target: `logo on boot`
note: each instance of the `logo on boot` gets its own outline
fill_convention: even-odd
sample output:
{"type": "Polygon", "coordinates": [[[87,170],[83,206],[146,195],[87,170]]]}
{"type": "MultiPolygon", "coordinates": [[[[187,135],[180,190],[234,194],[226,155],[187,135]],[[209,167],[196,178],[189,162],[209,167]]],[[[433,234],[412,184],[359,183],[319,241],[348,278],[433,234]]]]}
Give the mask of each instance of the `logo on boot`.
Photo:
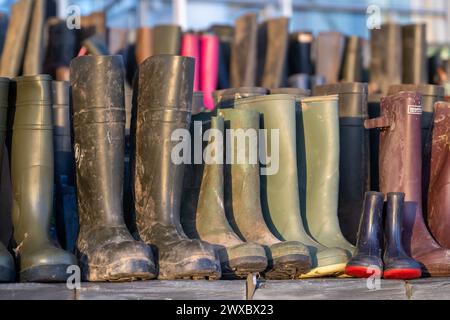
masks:
{"type": "Polygon", "coordinates": [[[415,115],[421,115],[422,113],[422,106],[418,105],[420,106],[414,105],[408,105],[408,114],[415,115]]]}

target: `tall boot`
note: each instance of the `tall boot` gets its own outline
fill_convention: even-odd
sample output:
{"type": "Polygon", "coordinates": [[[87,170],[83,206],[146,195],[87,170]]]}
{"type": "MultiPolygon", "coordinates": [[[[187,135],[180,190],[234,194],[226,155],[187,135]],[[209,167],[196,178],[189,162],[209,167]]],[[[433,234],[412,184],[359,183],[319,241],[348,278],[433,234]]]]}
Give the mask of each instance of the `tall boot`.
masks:
{"type": "Polygon", "coordinates": [[[361,82],[362,80],[363,65],[362,44],[362,39],[357,36],[351,36],[346,38],[346,42],[343,61],[340,79],[345,82],[361,82]]]}
{"type": "Polygon", "coordinates": [[[306,76],[313,74],[313,66],[311,58],[312,56],[312,50],[313,36],[311,32],[296,32],[289,35],[289,75],[299,74],[303,74],[306,76]]]}
{"type": "Polygon", "coordinates": [[[253,87],[256,85],[257,51],[257,36],[258,32],[257,15],[252,13],[239,17],[236,21],[234,38],[231,56],[230,74],[231,82],[231,87],[235,88],[240,87],[253,87]]]}
{"type": "Polygon", "coordinates": [[[450,251],[440,247],[430,234],[425,224],[422,209],[422,175],[421,136],[420,132],[421,122],[421,96],[413,92],[402,92],[381,99],[381,117],[365,121],[365,128],[381,128],[380,139],[380,154],[379,158],[380,168],[380,191],[385,193],[394,190],[405,193],[405,202],[402,227],[402,240],[407,254],[422,264],[424,274],[435,276],[443,276],[450,275],[450,251]]]}
{"type": "MultiPolygon", "coordinates": [[[[4,146],[6,134],[7,114],[8,105],[9,79],[5,78],[0,78],[0,182],[2,179],[2,172],[3,166],[2,162],[4,158],[4,152],[5,148],[4,146]]],[[[14,263],[13,259],[0,240],[0,282],[10,282],[14,280],[15,273],[14,268],[14,263]]],[[[1,212],[2,215],[6,214],[6,212],[1,212]]]]}
{"type": "Polygon", "coordinates": [[[201,64],[200,55],[200,39],[197,33],[191,32],[193,33],[184,33],[182,37],[181,51],[181,55],[184,56],[191,57],[195,59],[194,85],[193,89],[195,93],[200,90],[200,81],[199,83],[200,75],[200,62],[201,64]]]}
{"type": "MultiPolygon", "coordinates": [[[[245,243],[238,237],[229,224],[225,213],[224,196],[224,181],[223,162],[223,146],[219,136],[210,131],[210,135],[208,139],[208,155],[211,155],[213,163],[191,165],[191,170],[186,170],[185,177],[185,185],[183,197],[181,221],[184,229],[190,238],[197,238],[215,245],[221,262],[222,274],[224,278],[245,278],[248,273],[263,272],[267,267],[267,258],[264,250],[261,246],[251,243],[245,243]]],[[[217,131],[223,136],[224,132],[224,121],[222,117],[212,117],[209,123],[204,122],[204,126],[217,131]]]]}
{"type": "MultiPolygon", "coordinates": [[[[297,151],[298,161],[300,165],[298,170],[299,174],[300,202],[302,207],[303,221],[310,235],[321,244],[330,247],[338,247],[353,252],[354,248],[344,237],[341,231],[338,218],[338,209],[340,173],[340,149],[339,116],[338,96],[317,96],[315,97],[302,99],[299,116],[297,136],[299,140],[297,151]]],[[[358,193],[365,190],[361,190],[357,189],[358,193]]],[[[349,173],[344,170],[344,174],[349,173]]]]}
{"type": "Polygon", "coordinates": [[[402,50],[403,68],[402,83],[413,84],[424,84],[428,83],[427,47],[426,30],[426,24],[424,23],[419,24],[405,25],[401,27],[402,37],[402,50]]]}
{"type": "Polygon", "coordinates": [[[46,16],[45,17],[46,9],[46,0],[34,0],[33,12],[31,22],[29,29],[27,42],[25,54],[24,59],[23,71],[23,75],[34,75],[41,74],[43,69],[44,55],[44,28],[46,16]]]}
{"type": "MultiPolygon", "coordinates": [[[[270,166],[266,165],[265,170],[279,169],[275,172],[268,171],[268,175],[261,175],[261,203],[264,217],[270,230],[281,240],[292,241],[297,241],[307,246],[310,252],[313,269],[303,277],[323,276],[327,275],[342,274],[349,255],[345,250],[335,248],[327,248],[314,240],[307,234],[303,224],[299,196],[299,186],[297,166],[296,125],[296,101],[294,97],[289,95],[271,95],[269,96],[253,97],[236,101],[234,106],[238,109],[252,110],[260,112],[262,117],[262,123],[261,128],[268,130],[266,141],[261,141],[259,145],[266,146],[272,139],[272,129],[278,129],[279,135],[279,167],[270,168],[277,164],[273,161],[270,166]]],[[[271,157],[276,157],[272,153],[271,157]]]]}
{"type": "Polygon", "coordinates": [[[385,250],[383,260],[385,265],[384,268],[383,277],[387,279],[411,279],[420,278],[422,273],[420,264],[406,254],[403,247],[401,239],[402,221],[404,206],[404,200],[405,194],[392,192],[387,194],[387,205],[384,235],[385,233],[385,250]]]}
{"type": "Polygon", "coordinates": [[[78,204],[80,227],[77,246],[83,279],[89,281],[121,281],[141,279],[150,279],[156,277],[156,270],[151,249],[143,243],[134,240],[127,229],[124,222],[122,201],[123,191],[125,119],[124,98],[124,75],[122,58],[118,56],[83,56],[73,60],[71,64],[71,79],[73,110],[73,119],[76,165],[78,204]]]}
{"type": "MultiPolygon", "coordinates": [[[[370,170],[370,190],[379,190],[379,154],[380,130],[369,130],[369,136],[370,170]]],[[[369,119],[378,118],[381,112],[380,109],[380,100],[383,94],[368,94],[368,113],[369,119]]]]}
{"type": "Polygon", "coordinates": [[[65,282],[69,275],[65,272],[69,266],[77,264],[76,258],[72,255],[55,246],[49,236],[50,225],[52,217],[54,172],[52,110],[51,77],[46,75],[39,75],[15,78],[15,103],[16,107],[12,147],[12,162],[13,210],[14,238],[17,246],[15,251],[20,261],[20,281],[25,282],[65,282]]]}
{"type": "Polygon", "coordinates": [[[153,32],[152,28],[148,27],[140,27],[137,31],[136,47],[135,51],[137,64],[139,65],[143,62],[153,54],[152,50],[153,48],[153,32]]]}
{"type": "Polygon", "coordinates": [[[185,235],[180,222],[180,211],[181,193],[183,185],[184,164],[176,164],[171,158],[172,151],[178,141],[172,141],[171,136],[175,129],[188,129],[190,124],[194,70],[194,58],[163,55],[156,55],[146,60],[139,68],[138,89],[135,93],[137,103],[134,107],[135,148],[133,166],[135,207],[138,232],[142,240],[154,246],[158,255],[160,279],[195,278],[205,278],[216,279],[221,277],[221,270],[213,246],[198,240],[191,240],[185,235]]]}
{"type": "Polygon", "coordinates": [[[225,89],[230,87],[230,70],[231,54],[231,50],[233,42],[234,34],[234,27],[226,25],[214,25],[211,27],[211,31],[218,36],[220,45],[219,50],[219,68],[218,85],[218,89],[225,89]]]}
{"type": "Polygon", "coordinates": [[[214,110],[214,103],[212,93],[217,89],[218,71],[219,45],[219,41],[217,36],[213,34],[201,34],[200,37],[200,50],[201,54],[200,63],[200,88],[204,95],[204,103],[206,108],[210,110],[214,110]]]}
{"type": "Polygon", "coordinates": [[[339,98],[339,129],[340,151],[339,182],[339,209],[338,214],[341,228],[344,235],[351,243],[356,243],[359,221],[365,192],[369,190],[370,184],[369,133],[364,128],[364,121],[368,118],[367,95],[367,85],[362,83],[341,83],[314,87],[314,95],[332,95],[337,94],[339,98]]]}
{"type": "Polygon", "coordinates": [[[345,46],[345,36],[338,32],[320,32],[316,39],[316,74],[324,76],[326,80],[326,83],[332,84],[338,82],[339,78],[339,73],[341,69],[341,64],[342,64],[345,46]]]}
{"type": "Polygon", "coordinates": [[[182,34],[180,26],[176,25],[158,25],[153,28],[153,40],[152,51],[153,55],[166,54],[179,55],[181,52],[181,40],[182,34]]]}
{"type": "Polygon", "coordinates": [[[363,204],[359,227],[356,249],[354,256],[348,263],[345,270],[346,274],[354,277],[363,278],[367,278],[375,275],[382,276],[383,269],[382,250],[383,237],[382,228],[383,228],[382,219],[384,200],[384,193],[372,192],[366,192],[363,204]]]}
{"type": "Polygon", "coordinates": [[[258,69],[263,71],[261,79],[258,80],[261,86],[269,88],[278,88],[286,84],[288,47],[289,27],[289,18],[282,17],[280,18],[272,19],[265,22],[263,24],[260,28],[264,29],[265,31],[262,36],[265,36],[262,42],[264,47],[258,52],[258,56],[263,57],[263,61],[258,67],[258,69]]]}
{"type": "Polygon", "coordinates": [[[214,102],[217,109],[230,108],[234,108],[234,102],[239,99],[247,98],[248,97],[259,96],[268,94],[268,89],[261,87],[241,87],[237,88],[234,88],[218,90],[213,93],[214,102]]]}
{"type": "Polygon", "coordinates": [[[228,219],[236,233],[246,241],[253,242],[264,246],[269,260],[269,267],[265,275],[268,278],[280,279],[297,277],[309,271],[311,267],[311,263],[308,248],[298,241],[280,241],[269,229],[264,218],[261,206],[260,189],[259,165],[251,163],[250,152],[257,152],[257,131],[259,127],[260,116],[258,112],[252,110],[222,109],[217,113],[227,121],[227,129],[238,130],[243,130],[251,135],[252,129],[255,136],[254,144],[249,143],[249,149],[245,149],[245,160],[233,159],[233,155],[242,150],[238,140],[237,144],[234,138],[230,140],[231,145],[225,146],[228,153],[227,159],[231,156],[231,164],[227,163],[225,173],[225,206],[228,219]]]}
{"type": "Polygon", "coordinates": [[[450,226],[450,213],[449,209],[450,203],[450,151],[449,145],[450,137],[450,104],[447,102],[438,102],[436,105],[432,135],[431,161],[430,165],[428,197],[428,224],[433,235],[439,243],[446,248],[450,248],[450,236],[448,231],[450,226]]]}
{"type": "Polygon", "coordinates": [[[22,66],[26,43],[31,17],[34,2],[31,0],[21,0],[12,5],[11,14],[7,32],[3,51],[1,56],[0,69],[1,75],[5,77],[11,78],[18,75],[22,66]]]}

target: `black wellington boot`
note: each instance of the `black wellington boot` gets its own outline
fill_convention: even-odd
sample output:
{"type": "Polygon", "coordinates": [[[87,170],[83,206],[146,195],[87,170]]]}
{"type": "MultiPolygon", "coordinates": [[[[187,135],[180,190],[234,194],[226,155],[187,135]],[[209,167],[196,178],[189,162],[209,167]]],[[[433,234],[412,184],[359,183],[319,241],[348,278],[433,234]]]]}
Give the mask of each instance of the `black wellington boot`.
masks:
{"type": "Polygon", "coordinates": [[[156,277],[156,271],[151,250],[146,244],[134,240],[125,225],[122,206],[125,139],[124,68],[121,56],[83,56],[73,60],[71,64],[71,77],[77,185],[80,230],[77,244],[83,279],[90,281],[123,281],[141,279],[150,279],[156,277]]]}
{"type": "Polygon", "coordinates": [[[367,278],[373,275],[377,275],[381,277],[383,270],[382,252],[381,245],[383,240],[382,237],[382,216],[384,201],[384,194],[377,192],[367,192],[365,196],[358,236],[356,251],[352,259],[347,264],[345,272],[348,275],[360,278],[367,278]]]}
{"type": "Polygon", "coordinates": [[[386,279],[411,279],[420,278],[422,273],[421,265],[412,258],[408,256],[404,250],[401,239],[403,210],[405,194],[400,192],[398,193],[387,193],[387,208],[385,226],[385,243],[384,262],[385,266],[383,276],[386,279]]]}
{"type": "Polygon", "coordinates": [[[190,124],[193,92],[194,70],[194,58],[169,55],[154,55],[143,62],[139,68],[137,89],[133,100],[137,102],[134,106],[133,128],[135,128],[135,135],[133,167],[135,207],[137,228],[141,239],[154,246],[158,254],[159,270],[159,279],[181,279],[185,278],[200,279],[206,278],[217,279],[221,276],[220,262],[218,260],[213,246],[199,240],[189,239],[184,232],[180,220],[180,207],[183,184],[184,164],[174,162],[171,156],[173,150],[180,142],[171,137],[176,129],[188,129],[190,124]]]}

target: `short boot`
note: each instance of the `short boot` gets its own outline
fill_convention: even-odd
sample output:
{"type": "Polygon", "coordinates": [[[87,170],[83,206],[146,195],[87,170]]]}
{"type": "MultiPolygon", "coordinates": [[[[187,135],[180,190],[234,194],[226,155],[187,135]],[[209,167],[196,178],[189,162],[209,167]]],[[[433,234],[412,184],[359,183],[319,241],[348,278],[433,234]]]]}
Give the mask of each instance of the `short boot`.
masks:
{"type": "Polygon", "coordinates": [[[231,87],[235,88],[240,87],[254,87],[256,83],[257,53],[257,36],[258,32],[257,15],[253,13],[249,13],[240,17],[236,20],[234,39],[231,55],[230,75],[231,83],[231,87]]]}
{"type": "Polygon", "coordinates": [[[176,164],[171,158],[172,151],[178,143],[170,138],[175,129],[188,129],[190,124],[194,70],[194,59],[189,57],[162,55],[156,55],[146,60],[140,67],[137,89],[135,100],[133,125],[135,133],[133,168],[136,221],[140,239],[155,247],[158,255],[159,269],[159,279],[182,279],[186,278],[199,279],[217,279],[221,277],[220,265],[213,246],[199,240],[189,239],[183,231],[180,221],[180,206],[184,172],[184,163],[176,164]]]}
{"type": "Polygon", "coordinates": [[[346,37],[346,41],[343,62],[341,72],[340,80],[346,82],[361,82],[363,75],[363,56],[362,39],[357,36],[349,36],[351,37],[346,37]]]}
{"type": "Polygon", "coordinates": [[[289,35],[289,58],[288,62],[289,66],[289,75],[302,74],[306,76],[313,74],[312,51],[312,44],[314,39],[311,32],[296,32],[289,35]]]}
{"type": "Polygon", "coordinates": [[[25,282],[65,282],[70,275],[66,272],[69,266],[77,265],[76,257],[55,246],[49,235],[53,208],[54,167],[53,150],[52,104],[51,77],[46,75],[32,76],[15,78],[15,107],[14,128],[12,146],[12,162],[13,210],[14,238],[17,246],[15,250],[20,262],[20,281],[25,282]]]}
{"type": "Polygon", "coordinates": [[[250,273],[263,272],[267,267],[267,258],[263,247],[255,244],[242,241],[229,224],[225,213],[224,196],[224,169],[222,164],[223,158],[223,148],[221,153],[224,130],[224,120],[220,117],[211,117],[209,128],[216,130],[222,134],[222,139],[212,132],[210,132],[208,145],[205,150],[211,157],[213,162],[202,165],[196,164],[192,166],[191,172],[186,169],[181,219],[183,228],[190,238],[197,238],[215,245],[218,252],[221,264],[223,278],[244,278],[250,273]]]}
{"type": "MultiPolygon", "coordinates": [[[[269,229],[263,215],[260,198],[260,169],[258,163],[254,164],[250,162],[250,152],[257,152],[258,141],[256,135],[253,144],[249,142],[249,148],[244,155],[244,159],[233,159],[233,155],[242,150],[236,141],[231,140],[232,145],[227,145],[227,158],[233,161],[227,161],[225,173],[225,206],[228,219],[234,230],[243,240],[265,246],[270,265],[264,277],[274,279],[285,279],[297,277],[308,272],[311,267],[311,263],[308,248],[298,241],[280,241],[269,229]]],[[[256,134],[259,128],[260,116],[258,112],[252,110],[232,109],[221,109],[217,113],[226,120],[228,129],[249,131],[254,129],[256,134]]]]}
{"type": "Polygon", "coordinates": [[[204,103],[206,108],[210,110],[214,110],[214,103],[212,94],[217,88],[218,71],[219,57],[219,40],[217,36],[213,34],[201,34],[200,37],[200,50],[201,54],[200,63],[200,89],[204,94],[204,103]]]}
{"type": "Polygon", "coordinates": [[[8,26],[4,47],[1,58],[0,67],[1,76],[11,78],[19,75],[20,70],[22,66],[25,50],[28,32],[31,19],[33,6],[34,2],[27,0],[21,0],[12,5],[11,12],[11,17],[8,26]]]}
{"type": "Polygon", "coordinates": [[[265,95],[269,94],[268,93],[268,89],[261,87],[240,87],[238,88],[233,88],[218,90],[213,93],[213,97],[216,109],[233,108],[235,101],[241,99],[249,97],[265,95]]]}
{"type": "Polygon", "coordinates": [[[427,53],[426,24],[424,23],[417,24],[405,25],[401,27],[402,37],[402,46],[403,68],[402,83],[411,84],[428,84],[428,64],[427,53]]]}
{"type": "Polygon", "coordinates": [[[195,59],[194,85],[193,89],[195,93],[200,90],[200,66],[201,62],[200,55],[200,38],[199,34],[192,32],[188,32],[183,34],[182,38],[181,49],[181,55],[184,56],[191,57],[195,59]]]}
{"type": "Polygon", "coordinates": [[[332,85],[316,86],[314,89],[314,95],[333,95],[337,94],[339,98],[339,130],[340,152],[339,179],[339,206],[338,213],[340,225],[345,238],[355,245],[356,242],[358,229],[360,218],[360,209],[362,206],[365,192],[369,190],[370,185],[369,133],[364,127],[364,121],[368,118],[367,95],[367,85],[363,83],[341,83],[332,85]]]}
{"type": "Polygon", "coordinates": [[[176,25],[158,25],[153,28],[153,40],[152,51],[153,55],[165,54],[178,55],[181,53],[181,42],[182,32],[180,26],[176,25]]]}
{"type": "Polygon", "coordinates": [[[136,50],[135,48],[136,61],[138,65],[139,65],[153,54],[152,52],[153,46],[153,32],[152,28],[148,27],[141,27],[137,29],[136,50]]]}
{"type": "Polygon", "coordinates": [[[345,37],[342,33],[331,31],[333,32],[320,32],[316,39],[316,74],[324,76],[326,80],[326,83],[330,84],[338,82],[345,48],[345,37]]]}
{"type": "Polygon", "coordinates": [[[71,78],[77,185],[80,230],[77,243],[77,249],[82,270],[82,279],[89,281],[127,281],[141,279],[150,279],[156,277],[156,270],[151,250],[146,244],[134,240],[124,223],[122,199],[123,194],[125,115],[123,62],[121,56],[85,56],[74,59],[71,64],[71,78]]]}
{"type": "Polygon", "coordinates": [[[44,55],[44,30],[46,15],[46,0],[34,0],[33,11],[28,36],[25,54],[24,58],[23,71],[23,75],[34,75],[41,74],[43,69],[44,55]]]}
{"type": "Polygon", "coordinates": [[[433,235],[439,243],[446,248],[450,248],[450,236],[448,231],[450,227],[450,169],[450,150],[448,142],[450,141],[450,104],[447,102],[437,102],[432,133],[431,163],[430,164],[428,196],[428,224],[433,235]]]}
{"type": "Polygon", "coordinates": [[[384,201],[384,194],[377,192],[366,192],[364,200],[358,234],[356,249],[354,256],[348,263],[345,269],[345,273],[348,275],[359,278],[367,278],[375,275],[381,277],[383,272],[382,249],[382,217],[384,201]]]}
{"type": "Polygon", "coordinates": [[[406,254],[403,248],[401,237],[402,225],[402,219],[404,207],[404,193],[387,193],[387,206],[384,231],[385,237],[384,268],[383,277],[386,279],[411,279],[420,278],[422,273],[420,264],[406,254]]]}
{"type": "Polygon", "coordinates": [[[352,253],[354,248],[344,237],[341,231],[338,218],[339,182],[340,177],[339,162],[340,148],[338,96],[316,96],[300,100],[300,113],[297,112],[298,122],[297,136],[299,140],[297,146],[300,197],[302,208],[303,221],[310,235],[321,244],[328,247],[336,247],[344,249],[352,253]]]}
{"type": "Polygon", "coordinates": [[[440,247],[430,234],[425,224],[422,209],[422,167],[421,144],[421,96],[413,92],[402,92],[381,99],[381,117],[365,121],[365,128],[381,128],[380,139],[380,154],[379,158],[380,168],[380,188],[382,192],[388,192],[394,190],[405,193],[405,202],[402,227],[402,240],[407,254],[422,264],[423,273],[427,275],[438,276],[450,275],[450,251],[440,247]]]}
{"type": "Polygon", "coordinates": [[[345,250],[336,248],[328,248],[313,240],[304,228],[299,197],[299,185],[297,163],[296,128],[296,101],[294,96],[288,95],[269,95],[271,96],[252,97],[235,101],[235,108],[261,112],[262,129],[268,130],[266,140],[260,142],[260,146],[270,145],[272,140],[277,138],[272,137],[272,129],[277,129],[279,134],[279,150],[272,151],[270,156],[275,160],[278,152],[280,161],[273,161],[264,167],[267,175],[261,175],[261,203],[264,217],[270,229],[279,239],[287,241],[296,241],[305,245],[309,248],[313,269],[301,277],[310,277],[343,274],[349,253],[345,250]]]}
{"type": "Polygon", "coordinates": [[[211,30],[214,34],[218,36],[219,40],[219,66],[218,85],[218,89],[224,89],[230,87],[230,72],[231,54],[231,50],[233,42],[234,34],[234,27],[226,25],[212,25],[211,30]]]}

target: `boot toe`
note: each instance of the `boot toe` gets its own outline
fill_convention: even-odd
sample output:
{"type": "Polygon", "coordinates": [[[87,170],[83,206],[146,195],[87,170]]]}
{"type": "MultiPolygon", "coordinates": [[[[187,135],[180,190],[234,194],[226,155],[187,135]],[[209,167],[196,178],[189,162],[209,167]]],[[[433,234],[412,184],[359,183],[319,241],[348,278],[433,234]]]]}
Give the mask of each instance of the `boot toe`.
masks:
{"type": "Polygon", "coordinates": [[[408,257],[394,259],[385,264],[385,267],[383,275],[384,279],[405,279],[403,280],[420,278],[422,274],[422,269],[420,264],[413,259],[408,257]]]}
{"type": "Polygon", "coordinates": [[[373,275],[377,275],[381,276],[383,268],[383,264],[382,259],[376,256],[362,255],[357,255],[350,260],[347,265],[345,269],[345,273],[350,276],[361,278],[367,278],[373,275]]]}
{"type": "Polygon", "coordinates": [[[268,263],[264,248],[259,245],[251,243],[244,243],[231,247],[218,249],[218,251],[222,269],[222,274],[223,278],[231,278],[235,277],[240,278],[245,278],[250,273],[256,273],[264,271],[267,267],[268,263]]]}

